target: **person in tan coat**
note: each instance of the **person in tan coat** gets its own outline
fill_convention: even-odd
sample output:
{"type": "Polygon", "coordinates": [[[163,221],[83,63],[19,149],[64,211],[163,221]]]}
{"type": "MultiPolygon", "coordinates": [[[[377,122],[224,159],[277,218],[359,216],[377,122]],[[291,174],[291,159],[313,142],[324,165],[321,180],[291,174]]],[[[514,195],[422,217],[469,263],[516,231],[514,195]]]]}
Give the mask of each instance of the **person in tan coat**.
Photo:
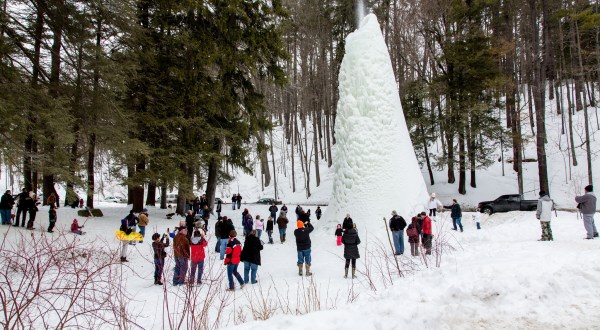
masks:
{"type": "MultiPolygon", "coordinates": [[[[141,213],[138,216],[138,223],[139,231],[143,238],[144,236],[145,238],[145,229],[148,224],[149,224],[148,211],[147,209],[143,209],[141,213]]],[[[143,239],[139,242],[142,243],[143,243],[143,239]]]]}
{"type": "Polygon", "coordinates": [[[173,279],[173,286],[182,285],[184,284],[188,266],[188,261],[190,257],[190,243],[187,237],[187,227],[183,226],[180,227],[178,232],[175,236],[173,244],[173,248],[175,263],[175,269],[173,279]]]}

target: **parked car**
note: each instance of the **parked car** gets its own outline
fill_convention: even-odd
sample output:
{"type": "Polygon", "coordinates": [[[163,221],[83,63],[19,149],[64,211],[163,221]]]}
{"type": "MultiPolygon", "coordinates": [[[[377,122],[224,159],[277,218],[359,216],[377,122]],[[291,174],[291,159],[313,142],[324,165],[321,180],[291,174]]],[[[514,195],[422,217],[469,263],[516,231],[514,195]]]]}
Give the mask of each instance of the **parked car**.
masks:
{"type": "Polygon", "coordinates": [[[499,197],[493,201],[486,201],[478,203],[478,207],[482,213],[490,214],[499,212],[520,211],[535,211],[537,208],[537,200],[524,200],[521,195],[517,194],[511,194],[509,195],[503,195],[499,197]]]}
{"type": "Polygon", "coordinates": [[[117,196],[108,196],[104,198],[104,202],[124,203],[128,202],[127,201],[127,200],[121,197],[117,196]]]}
{"type": "MultiPolygon", "coordinates": [[[[178,198],[176,193],[168,193],[167,195],[166,202],[169,203],[176,203],[178,198]]],[[[157,202],[159,202],[161,201],[161,197],[160,195],[157,199],[157,202]]]]}
{"type": "Polygon", "coordinates": [[[283,203],[280,201],[278,201],[273,198],[266,197],[268,198],[261,198],[256,202],[254,203],[259,204],[266,204],[271,205],[274,201],[276,205],[280,205],[283,203]]]}

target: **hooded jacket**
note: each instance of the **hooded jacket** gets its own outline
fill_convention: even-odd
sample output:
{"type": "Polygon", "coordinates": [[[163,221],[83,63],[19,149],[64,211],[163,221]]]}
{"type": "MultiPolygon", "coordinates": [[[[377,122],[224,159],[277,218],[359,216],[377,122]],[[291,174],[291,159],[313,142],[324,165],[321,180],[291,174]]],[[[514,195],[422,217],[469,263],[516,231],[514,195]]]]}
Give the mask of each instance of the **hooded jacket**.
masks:
{"type": "Polygon", "coordinates": [[[536,214],[536,218],[543,222],[549,222],[551,221],[551,217],[552,211],[554,207],[554,203],[552,199],[547,195],[543,195],[545,196],[540,197],[538,201],[536,214]]]}
{"type": "Polygon", "coordinates": [[[585,192],[587,193],[582,196],[577,196],[575,197],[575,201],[580,204],[580,210],[582,214],[594,214],[596,211],[596,205],[597,199],[594,193],[592,192],[585,192]]]}
{"type": "Polygon", "coordinates": [[[342,237],[342,242],[344,245],[344,259],[356,259],[360,258],[358,246],[360,243],[360,239],[357,233],[356,229],[352,228],[345,231],[342,237]]]}
{"type": "Polygon", "coordinates": [[[191,261],[195,263],[199,262],[204,261],[205,257],[205,251],[204,249],[207,245],[207,241],[201,237],[192,237],[190,246],[191,250],[191,261]]]}

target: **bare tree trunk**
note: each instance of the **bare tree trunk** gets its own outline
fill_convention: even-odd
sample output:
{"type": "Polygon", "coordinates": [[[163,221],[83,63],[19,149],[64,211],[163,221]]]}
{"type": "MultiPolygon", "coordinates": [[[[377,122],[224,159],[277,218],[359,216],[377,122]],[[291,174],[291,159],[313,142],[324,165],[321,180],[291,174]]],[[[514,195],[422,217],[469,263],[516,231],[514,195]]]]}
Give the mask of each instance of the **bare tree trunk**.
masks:
{"type": "MultiPolygon", "coordinates": [[[[427,167],[431,185],[433,186],[435,184],[433,174],[432,168],[431,166],[427,142],[425,138],[422,139],[423,145],[426,162],[427,167]]],[[[423,125],[420,121],[419,124],[419,128],[421,132],[421,136],[425,136],[423,125]]]]}
{"type": "Polygon", "coordinates": [[[148,188],[145,205],[155,206],[156,204],[156,192],[157,188],[156,181],[154,180],[150,180],[148,186],[148,188]]]}
{"type": "Polygon", "coordinates": [[[466,160],[465,153],[466,155],[465,148],[465,127],[459,127],[458,129],[459,161],[459,179],[458,192],[463,195],[466,194],[466,160]]]}
{"type": "Polygon", "coordinates": [[[94,204],[93,199],[95,191],[95,172],[94,174],[95,166],[95,158],[96,136],[93,132],[89,136],[88,154],[87,163],[87,206],[90,208],[94,208],[94,204]]]}
{"type": "MultiPolygon", "coordinates": [[[[221,165],[220,161],[218,157],[211,157],[209,161],[208,176],[207,181],[206,196],[208,200],[209,204],[209,208],[212,210],[214,206],[214,203],[216,195],[216,189],[218,181],[218,171],[221,165]]],[[[213,140],[213,153],[221,155],[222,151],[224,142],[221,138],[213,140]]]]}
{"type": "MultiPolygon", "coordinates": [[[[539,26],[537,23],[537,17],[536,0],[528,0],[530,11],[530,20],[532,35],[532,43],[533,55],[532,59],[533,77],[533,93],[536,116],[537,134],[537,143],[538,173],[540,190],[550,193],[547,170],[547,163],[545,147],[546,140],[545,121],[545,95],[544,91],[545,77],[545,73],[538,59],[540,55],[539,44],[539,26]]],[[[545,0],[542,0],[542,6],[545,6],[545,0]]]]}
{"type": "MultiPolygon", "coordinates": [[[[133,206],[132,208],[134,212],[138,212],[142,211],[143,207],[144,193],[144,184],[141,182],[134,184],[133,191],[133,206]]],[[[143,157],[136,165],[135,170],[136,174],[145,172],[145,160],[143,157]]]]}
{"type": "Polygon", "coordinates": [[[258,150],[260,159],[261,167],[261,172],[264,185],[264,186],[268,186],[270,185],[271,177],[268,161],[267,148],[266,150],[265,145],[264,132],[261,132],[260,135],[259,139],[259,143],[260,149],[258,150]]]}
{"type": "Polygon", "coordinates": [[[168,188],[166,182],[163,182],[161,185],[161,195],[160,208],[162,209],[166,209],[167,207],[167,190],[168,188]]]}
{"type": "Polygon", "coordinates": [[[318,136],[317,125],[316,120],[317,122],[317,116],[316,114],[318,110],[315,109],[315,111],[313,115],[313,148],[315,172],[316,182],[316,187],[320,186],[320,178],[319,163],[318,136]]]}
{"type": "MultiPolygon", "coordinates": [[[[278,197],[277,174],[277,170],[275,162],[273,146],[274,140],[273,142],[273,138],[272,129],[270,131],[270,150],[272,163],[273,169],[274,192],[274,197],[277,201],[278,197]]],[[[284,154],[283,151],[282,154],[284,154]]]]}

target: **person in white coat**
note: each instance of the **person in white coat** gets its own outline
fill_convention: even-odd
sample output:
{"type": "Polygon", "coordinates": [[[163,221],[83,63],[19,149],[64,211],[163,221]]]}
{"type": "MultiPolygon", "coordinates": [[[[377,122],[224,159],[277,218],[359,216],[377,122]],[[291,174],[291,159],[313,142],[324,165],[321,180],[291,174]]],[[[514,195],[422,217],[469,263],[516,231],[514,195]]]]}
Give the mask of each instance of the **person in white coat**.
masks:
{"type": "Polygon", "coordinates": [[[429,199],[427,204],[427,208],[429,211],[429,216],[432,220],[436,221],[437,220],[436,216],[437,208],[439,207],[443,207],[443,204],[436,198],[436,194],[432,193],[429,199]]]}
{"type": "Polygon", "coordinates": [[[554,208],[554,202],[545,191],[540,191],[539,194],[540,197],[538,201],[536,215],[537,219],[540,220],[541,227],[542,231],[542,235],[540,241],[553,241],[551,226],[550,227],[552,211],[554,208]]]}

